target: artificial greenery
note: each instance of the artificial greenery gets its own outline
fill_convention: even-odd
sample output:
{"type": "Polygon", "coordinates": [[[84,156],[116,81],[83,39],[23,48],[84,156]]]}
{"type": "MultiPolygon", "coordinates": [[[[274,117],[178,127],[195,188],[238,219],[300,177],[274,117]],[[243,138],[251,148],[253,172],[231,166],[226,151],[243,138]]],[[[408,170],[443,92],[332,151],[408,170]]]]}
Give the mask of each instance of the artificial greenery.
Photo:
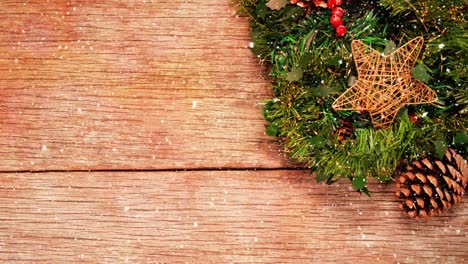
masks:
{"type": "Polygon", "coordinates": [[[467,71],[467,59],[468,49],[465,11],[467,7],[463,0],[442,1],[436,0],[364,0],[344,1],[342,6],[346,11],[343,21],[348,31],[344,37],[337,37],[329,21],[330,10],[314,6],[308,15],[305,9],[292,4],[272,10],[268,5],[268,0],[235,0],[238,9],[250,18],[253,51],[263,63],[270,66],[274,98],[266,101],[263,113],[269,123],[266,129],[268,134],[280,138],[291,157],[300,162],[305,162],[312,170],[317,172],[317,180],[331,183],[342,177],[349,178],[356,190],[367,192],[366,184],[369,176],[385,181],[391,179],[398,165],[428,155],[442,156],[446,148],[450,146],[466,157],[468,140],[467,121],[468,106],[467,71]],[[424,36],[425,44],[412,76],[425,83],[438,94],[439,101],[434,104],[407,106],[401,109],[391,128],[375,130],[367,113],[349,111],[334,111],[331,106],[333,101],[356,80],[357,75],[351,52],[351,40],[357,39],[383,52],[394,45],[399,46],[418,36],[424,36]],[[352,133],[344,140],[337,136],[344,121],[352,124],[352,133]]]}

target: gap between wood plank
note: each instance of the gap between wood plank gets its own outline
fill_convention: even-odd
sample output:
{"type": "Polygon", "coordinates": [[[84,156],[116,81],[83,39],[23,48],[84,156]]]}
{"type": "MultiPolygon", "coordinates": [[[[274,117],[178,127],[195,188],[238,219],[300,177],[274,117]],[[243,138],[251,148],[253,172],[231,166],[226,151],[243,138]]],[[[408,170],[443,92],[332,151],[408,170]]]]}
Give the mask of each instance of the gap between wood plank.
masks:
{"type": "Polygon", "coordinates": [[[113,169],[91,170],[28,170],[0,171],[0,174],[23,173],[87,173],[123,172],[198,172],[200,171],[213,172],[217,171],[221,172],[230,171],[310,171],[303,167],[296,167],[260,168],[251,167],[249,168],[198,168],[176,169],[113,169]]]}

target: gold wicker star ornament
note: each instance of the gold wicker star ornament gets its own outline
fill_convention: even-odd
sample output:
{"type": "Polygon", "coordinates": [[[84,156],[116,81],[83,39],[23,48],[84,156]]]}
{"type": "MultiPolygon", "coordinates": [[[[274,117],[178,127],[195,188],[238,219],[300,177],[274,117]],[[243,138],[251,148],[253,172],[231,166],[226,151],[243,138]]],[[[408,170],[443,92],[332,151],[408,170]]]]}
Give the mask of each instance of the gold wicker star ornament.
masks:
{"type": "Polygon", "coordinates": [[[345,110],[368,111],[370,115],[375,128],[388,128],[392,123],[400,108],[405,105],[431,103],[437,101],[437,94],[426,85],[418,80],[413,78],[411,71],[416,62],[423,45],[424,40],[423,37],[418,37],[411,40],[404,45],[387,55],[380,53],[374,49],[360,41],[356,40],[352,41],[352,51],[358,74],[358,79],[355,83],[336,99],[332,106],[336,110],[345,110]]]}

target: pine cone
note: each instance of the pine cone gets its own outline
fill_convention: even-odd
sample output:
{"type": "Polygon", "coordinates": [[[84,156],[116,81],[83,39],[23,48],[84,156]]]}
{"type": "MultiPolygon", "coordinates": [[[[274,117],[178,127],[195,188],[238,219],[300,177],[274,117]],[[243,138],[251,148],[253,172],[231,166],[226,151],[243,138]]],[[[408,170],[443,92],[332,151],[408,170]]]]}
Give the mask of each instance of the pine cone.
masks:
{"type": "Polygon", "coordinates": [[[338,140],[341,141],[347,140],[350,137],[354,131],[354,127],[351,121],[347,120],[340,120],[340,126],[339,126],[337,131],[338,133],[338,140]]]}
{"type": "Polygon", "coordinates": [[[442,161],[426,158],[420,161],[414,161],[399,177],[397,181],[397,186],[399,189],[395,194],[404,201],[400,205],[407,216],[418,219],[422,217],[427,218],[434,215],[443,213],[445,210],[450,208],[455,204],[460,202],[468,183],[468,166],[466,161],[452,149],[447,149],[442,161]]]}

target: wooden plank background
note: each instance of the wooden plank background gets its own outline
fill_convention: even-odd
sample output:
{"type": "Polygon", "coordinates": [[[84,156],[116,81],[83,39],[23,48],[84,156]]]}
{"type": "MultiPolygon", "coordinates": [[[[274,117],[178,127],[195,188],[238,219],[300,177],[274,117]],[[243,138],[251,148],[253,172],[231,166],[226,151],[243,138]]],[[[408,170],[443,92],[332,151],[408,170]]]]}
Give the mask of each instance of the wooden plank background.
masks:
{"type": "Polygon", "coordinates": [[[465,201],[443,217],[420,221],[407,219],[399,212],[392,187],[372,182],[373,197],[367,198],[353,192],[346,181],[330,186],[315,183],[301,167],[288,161],[275,140],[264,135],[264,121],[261,116],[261,100],[270,97],[268,78],[249,49],[249,32],[247,19],[236,15],[228,0],[123,1],[5,0],[0,5],[0,262],[15,263],[35,262],[46,263],[180,263],[284,262],[297,263],[350,262],[361,263],[463,263],[468,257],[468,207],[465,201]]]}
{"type": "Polygon", "coordinates": [[[51,1],[47,4],[42,1],[7,1],[0,6],[0,55],[0,109],[3,127],[0,132],[0,170],[52,170],[161,169],[282,167],[285,160],[278,158],[279,147],[263,134],[264,124],[259,114],[259,101],[267,96],[268,86],[255,59],[248,50],[249,38],[245,19],[237,19],[226,1],[104,1],[51,1]]]}

